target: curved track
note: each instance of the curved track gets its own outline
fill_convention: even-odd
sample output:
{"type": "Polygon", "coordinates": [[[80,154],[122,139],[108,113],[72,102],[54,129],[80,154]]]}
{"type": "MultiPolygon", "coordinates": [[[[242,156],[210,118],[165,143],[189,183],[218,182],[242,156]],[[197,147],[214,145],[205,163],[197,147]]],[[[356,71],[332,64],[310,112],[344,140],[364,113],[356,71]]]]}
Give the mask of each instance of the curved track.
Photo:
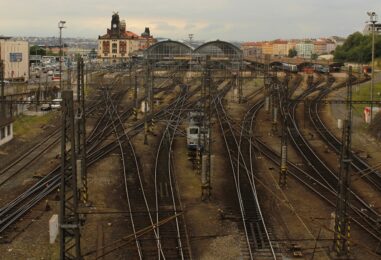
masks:
{"type": "Polygon", "coordinates": [[[157,259],[187,259],[191,258],[191,254],[185,222],[183,216],[179,215],[182,211],[178,193],[176,187],[175,175],[173,171],[173,161],[172,146],[176,132],[180,122],[181,116],[181,111],[188,97],[187,91],[183,87],[182,91],[183,93],[178,99],[173,110],[168,112],[170,113],[164,130],[160,139],[156,155],[154,171],[155,202],[156,216],[156,231],[158,235],[158,244],[159,248],[157,254],[157,259]],[[169,223],[163,226],[159,226],[160,221],[174,215],[174,219],[169,223]],[[159,249],[164,250],[164,256],[160,253],[159,249]]]}
{"type": "MultiPolygon", "coordinates": [[[[321,101],[325,97],[335,89],[346,86],[344,83],[338,85],[333,89],[325,89],[321,90],[319,94],[312,100],[309,107],[309,111],[310,121],[312,122],[315,129],[324,141],[338,154],[340,153],[341,149],[341,141],[337,138],[334,135],[327,127],[323,122],[320,116],[319,112],[321,101]]],[[[352,165],[355,170],[360,174],[379,191],[381,191],[381,173],[375,170],[368,164],[358,156],[352,153],[351,157],[352,159],[352,165]]]]}

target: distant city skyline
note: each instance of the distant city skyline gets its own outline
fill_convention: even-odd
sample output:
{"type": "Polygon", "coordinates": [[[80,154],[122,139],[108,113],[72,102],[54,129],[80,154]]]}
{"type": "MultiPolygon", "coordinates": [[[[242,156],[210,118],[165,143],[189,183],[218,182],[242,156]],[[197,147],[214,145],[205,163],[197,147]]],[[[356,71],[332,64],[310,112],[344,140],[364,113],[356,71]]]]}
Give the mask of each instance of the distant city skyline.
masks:
{"type": "Polygon", "coordinates": [[[265,1],[239,0],[235,1],[219,0],[199,1],[201,0],[185,1],[164,0],[158,1],[144,0],[128,3],[122,1],[110,0],[106,2],[98,0],[72,1],[74,0],[58,1],[37,0],[31,1],[21,1],[2,0],[0,12],[0,35],[9,36],[38,36],[43,37],[58,36],[58,30],[57,25],[59,20],[66,20],[66,27],[63,32],[64,37],[96,38],[106,33],[106,29],[110,27],[110,21],[113,11],[118,12],[122,20],[126,20],[127,29],[138,34],[142,33],[145,27],[150,27],[152,34],[156,37],[170,38],[174,40],[187,39],[190,33],[194,34],[194,40],[200,40],[257,41],[280,39],[329,37],[334,35],[346,36],[356,31],[362,31],[368,18],[365,11],[374,10],[381,17],[381,0],[366,0],[362,1],[354,0],[339,1],[325,0],[316,1],[312,0],[265,1]]]}

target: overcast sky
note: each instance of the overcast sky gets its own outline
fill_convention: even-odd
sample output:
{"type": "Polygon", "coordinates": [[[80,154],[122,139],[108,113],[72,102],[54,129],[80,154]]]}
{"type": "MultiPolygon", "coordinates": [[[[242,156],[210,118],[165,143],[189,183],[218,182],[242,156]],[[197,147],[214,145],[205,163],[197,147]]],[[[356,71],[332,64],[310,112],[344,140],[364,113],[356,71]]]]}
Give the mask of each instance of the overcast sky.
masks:
{"type": "Polygon", "coordinates": [[[67,27],[62,34],[67,37],[73,37],[96,38],[106,32],[106,28],[110,28],[110,22],[113,11],[118,11],[121,19],[126,21],[128,30],[139,34],[144,31],[144,27],[150,27],[153,36],[167,37],[175,40],[188,38],[188,34],[193,33],[194,39],[209,40],[247,41],[270,40],[277,38],[299,38],[320,37],[336,35],[345,36],[357,30],[362,30],[367,19],[366,11],[372,10],[378,13],[381,20],[381,0],[234,0],[127,0],[38,0],[0,0],[0,35],[11,36],[58,36],[57,22],[64,19],[67,23],[67,27]]]}

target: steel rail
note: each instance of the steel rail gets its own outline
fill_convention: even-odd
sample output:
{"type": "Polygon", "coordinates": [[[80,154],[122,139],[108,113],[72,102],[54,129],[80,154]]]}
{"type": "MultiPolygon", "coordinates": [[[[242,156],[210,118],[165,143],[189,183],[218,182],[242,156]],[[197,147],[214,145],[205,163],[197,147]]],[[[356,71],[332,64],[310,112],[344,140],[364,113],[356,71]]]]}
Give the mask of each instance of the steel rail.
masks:
{"type": "MultiPolygon", "coordinates": [[[[58,166],[44,177],[34,184],[27,190],[21,194],[16,198],[4,206],[0,210],[0,233],[2,232],[27,212],[43,198],[59,187],[60,182],[60,178],[59,174],[60,170],[60,166],[58,166]]],[[[88,165],[92,164],[109,153],[117,147],[115,141],[94,151],[88,150],[88,165]]],[[[141,120],[140,122],[136,123],[134,127],[127,134],[135,135],[139,132],[135,131],[144,125],[144,121],[141,120]]],[[[155,113],[155,116],[161,115],[165,109],[162,109],[155,113]]],[[[99,143],[103,140],[97,140],[99,143]]],[[[169,106],[173,106],[172,102],[169,106]]]]}
{"type": "MultiPolygon", "coordinates": [[[[239,205],[246,242],[249,253],[251,259],[253,259],[254,255],[250,239],[248,229],[249,223],[245,223],[251,218],[246,212],[250,210],[247,204],[248,198],[243,198],[243,195],[241,191],[241,186],[242,178],[240,174],[240,167],[243,167],[246,173],[246,177],[248,178],[251,191],[250,196],[253,196],[255,211],[261,221],[261,228],[257,227],[257,229],[261,229],[264,231],[273,259],[277,259],[272,245],[268,231],[265,224],[258,200],[254,180],[253,182],[254,173],[248,169],[241,147],[241,141],[237,143],[236,135],[229,118],[223,107],[222,100],[219,96],[216,101],[214,101],[215,108],[223,137],[230,161],[231,167],[236,188],[237,197],[239,205]],[[236,149],[231,147],[228,140],[227,134],[229,131],[237,149],[237,155],[232,154],[236,149]],[[224,121],[226,125],[224,128],[224,121]]],[[[239,135],[242,141],[242,131],[239,135]]],[[[254,237],[254,231],[252,228],[252,234],[254,237]]]]}
{"type": "MultiPolygon", "coordinates": [[[[281,110],[284,115],[288,116],[292,124],[288,129],[289,134],[294,143],[294,145],[300,153],[305,159],[315,172],[330,190],[336,194],[337,178],[336,174],[331,170],[327,166],[313,150],[305,139],[301,134],[299,130],[295,119],[296,107],[297,103],[295,103],[290,105],[287,109],[287,111],[281,110]]],[[[359,216],[362,220],[366,222],[366,225],[374,231],[370,232],[376,239],[379,239],[381,232],[375,228],[377,221],[379,217],[378,213],[374,211],[374,209],[370,208],[368,204],[355,193],[351,189],[351,195],[355,198],[354,202],[358,205],[353,204],[353,200],[350,206],[354,213],[359,216]],[[362,211],[363,208],[367,209],[373,216],[369,216],[369,215],[362,211]]],[[[303,98],[312,93],[317,89],[312,88],[302,93],[298,98],[303,98]]]]}
{"type": "MultiPolygon", "coordinates": [[[[292,162],[288,160],[287,162],[288,166],[288,173],[304,185],[315,194],[327,203],[334,208],[336,207],[336,201],[337,193],[331,189],[319,180],[314,177],[311,173],[304,170],[292,162]]],[[[256,150],[265,156],[272,161],[275,165],[280,166],[280,155],[263,142],[260,138],[256,137],[252,143],[256,150]]],[[[357,225],[368,233],[372,237],[377,241],[381,242],[381,236],[375,233],[373,229],[367,224],[365,224],[355,217],[353,220],[357,225]]],[[[263,99],[253,105],[255,106],[254,113],[256,114],[263,107],[264,101],[263,99]]]]}
{"type": "MultiPolygon", "coordinates": [[[[312,101],[309,107],[309,111],[310,121],[312,122],[315,129],[318,133],[324,140],[336,153],[340,153],[341,142],[328,128],[323,122],[320,116],[319,110],[320,106],[320,101],[326,96],[334,90],[332,89],[327,89],[325,90],[321,90],[319,94],[312,101]]],[[[369,169],[369,173],[365,175],[365,179],[370,183],[379,191],[381,191],[381,176],[380,172],[372,169],[369,164],[368,164],[358,156],[352,152],[351,159],[352,157],[352,166],[359,172],[367,171],[369,169]]],[[[335,89],[337,89],[345,86],[345,82],[336,86],[335,89]]]]}
{"type": "MultiPolygon", "coordinates": [[[[154,177],[155,200],[156,214],[156,224],[157,228],[155,229],[158,235],[158,243],[163,243],[162,239],[160,235],[160,227],[158,226],[160,219],[159,215],[162,201],[161,203],[159,196],[158,179],[160,174],[159,165],[161,163],[160,158],[161,153],[164,149],[164,142],[168,134],[170,144],[168,148],[167,161],[169,166],[171,154],[170,155],[172,141],[175,133],[173,130],[172,135],[170,131],[171,120],[175,115],[176,109],[174,109],[169,117],[169,120],[166,125],[162,135],[159,142],[155,158],[154,177]]],[[[175,219],[176,223],[177,245],[179,255],[180,253],[180,258],[184,260],[184,255],[180,233],[180,228],[177,216],[175,219]]],[[[176,200],[171,180],[173,177],[169,167],[167,170],[168,174],[168,178],[170,182],[172,206],[175,212],[176,210],[176,200]]],[[[184,93],[178,98],[174,107],[182,108],[187,98],[186,92],[182,92],[184,93]]],[[[161,259],[161,255],[158,250],[158,259],[161,259]]],[[[175,125],[179,125],[179,118],[175,124],[175,125]]],[[[163,256],[164,260],[166,258],[163,256]]]]}
{"type": "MultiPolygon", "coordinates": [[[[32,163],[41,157],[41,155],[58,143],[60,136],[61,126],[60,126],[45,138],[41,141],[29,149],[24,153],[8,164],[0,170],[0,187],[19,173],[32,163]],[[16,170],[15,167],[19,164],[21,164],[16,170]]],[[[88,114],[92,113],[100,103],[91,106],[89,111],[85,112],[88,114]]]]}
{"type": "MultiPolygon", "coordinates": [[[[292,122],[294,129],[292,132],[293,137],[299,141],[297,147],[301,154],[306,155],[308,154],[312,157],[304,156],[310,165],[314,165],[313,169],[319,174],[332,190],[335,191],[338,184],[338,178],[334,171],[329,168],[322,160],[312,148],[305,139],[300,132],[296,122],[296,109],[297,103],[294,103],[289,111],[292,122]]],[[[351,206],[357,214],[363,215],[368,221],[372,221],[368,225],[376,225],[380,215],[372,208],[360,197],[352,190],[350,190],[351,194],[355,199],[352,203],[356,203],[357,205],[352,204],[351,206]],[[370,216],[361,210],[362,208],[366,208],[373,216],[370,216]]],[[[301,94],[299,98],[303,98],[309,95],[316,90],[312,88],[301,94]]]]}
{"type": "MultiPolygon", "coordinates": [[[[119,134],[116,124],[113,119],[116,116],[120,124],[118,126],[121,126],[122,124],[117,111],[109,95],[109,91],[106,87],[105,92],[104,100],[105,98],[106,109],[112,122],[112,126],[114,130],[114,133],[117,139],[118,145],[119,146],[122,165],[123,177],[124,182],[126,199],[128,207],[129,212],[133,212],[131,205],[131,203],[128,185],[127,178],[127,164],[126,162],[127,158],[125,157],[127,152],[124,147],[122,143],[121,138],[122,138],[119,134]]],[[[140,259],[143,259],[143,253],[137,238],[135,225],[134,218],[134,214],[130,214],[131,225],[138,253],[140,259]]],[[[133,150],[133,157],[136,157],[133,150]]],[[[122,130],[124,133],[124,129],[122,126],[122,130]]],[[[123,137],[127,135],[122,135],[123,137]]]]}

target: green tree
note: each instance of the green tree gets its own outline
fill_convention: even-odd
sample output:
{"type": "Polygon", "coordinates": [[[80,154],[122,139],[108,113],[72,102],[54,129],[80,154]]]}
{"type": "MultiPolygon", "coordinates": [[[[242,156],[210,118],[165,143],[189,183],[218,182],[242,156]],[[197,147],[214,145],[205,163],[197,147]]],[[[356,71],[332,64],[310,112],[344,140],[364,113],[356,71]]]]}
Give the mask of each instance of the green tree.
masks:
{"type": "Polygon", "coordinates": [[[45,56],[46,54],[46,50],[43,48],[39,46],[35,45],[34,45],[30,47],[30,55],[38,55],[45,56]]]}
{"type": "MultiPolygon", "coordinates": [[[[371,35],[363,35],[358,32],[356,32],[348,36],[348,37],[342,46],[337,47],[334,53],[334,58],[336,61],[347,62],[352,62],[367,63],[371,61],[372,39],[371,35]]],[[[375,36],[375,57],[381,57],[381,36],[375,36]]]]}
{"type": "Polygon", "coordinates": [[[293,57],[297,56],[297,50],[294,48],[290,49],[289,49],[288,53],[288,57],[292,58],[293,57]]]}

